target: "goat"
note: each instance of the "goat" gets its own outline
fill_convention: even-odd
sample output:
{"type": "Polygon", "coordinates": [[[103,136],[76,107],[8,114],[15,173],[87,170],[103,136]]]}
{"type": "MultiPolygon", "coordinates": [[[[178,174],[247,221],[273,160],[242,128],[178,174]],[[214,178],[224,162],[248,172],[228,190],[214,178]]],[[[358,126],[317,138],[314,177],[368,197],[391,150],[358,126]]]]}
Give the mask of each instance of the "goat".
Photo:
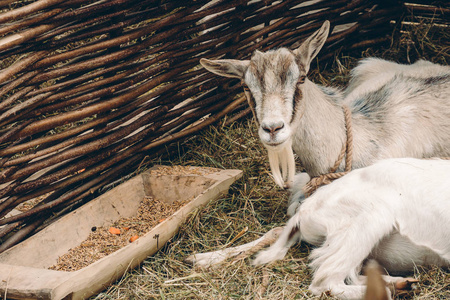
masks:
{"type": "MultiPolygon", "coordinates": [[[[311,253],[311,266],[314,274],[310,289],[315,296],[327,291],[342,299],[362,299],[365,291],[363,280],[359,274],[364,261],[369,258],[377,260],[388,272],[401,274],[413,270],[416,265],[450,267],[450,161],[437,159],[422,160],[411,158],[394,158],[380,161],[368,167],[355,170],[330,184],[319,188],[314,194],[303,201],[296,214],[289,221],[277,240],[272,246],[258,254],[253,263],[259,265],[282,259],[293,244],[301,240],[317,246],[311,253]]],[[[396,282],[402,278],[385,276],[386,282],[396,282]]],[[[294,191],[293,197],[298,196],[298,192],[294,191]]]]}
{"type": "MultiPolygon", "coordinates": [[[[372,259],[377,261],[389,272],[399,275],[413,271],[416,265],[450,267],[450,160],[405,158],[392,158],[377,162],[373,165],[355,170],[328,185],[321,187],[311,196],[303,200],[296,214],[291,217],[284,228],[276,227],[259,239],[246,244],[213,252],[193,254],[185,260],[201,267],[208,267],[219,263],[230,257],[249,251],[267,237],[277,236],[276,242],[266,250],[260,252],[253,261],[254,265],[266,264],[283,258],[294,243],[304,241],[318,247],[311,252],[311,266],[313,270],[313,278],[310,287],[311,292],[316,295],[328,292],[342,299],[362,299],[365,292],[365,277],[359,275],[364,262],[372,259]]],[[[295,176],[291,197],[301,197],[306,174],[300,173],[295,176]]],[[[414,283],[414,280],[390,276],[382,276],[386,282],[393,285],[414,283]]],[[[390,295],[389,289],[385,294],[390,295]]]]}
{"type": "MultiPolygon", "coordinates": [[[[444,66],[421,60],[411,65],[404,65],[376,58],[368,58],[361,61],[358,66],[351,71],[351,78],[348,87],[344,90],[319,85],[310,81],[307,77],[311,62],[316,56],[324,44],[328,35],[330,23],[326,20],[321,28],[304,41],[299,48],[292,51],[286,48],[271,50],[264,53],[256,50],[250,60],[236,60],[232,59],[210,60],[203,58],[199,61],[204,68],[218,75],[233,78],[240,78],[249,89],[246,93],[259,125],[258,132],[260,139],[268,151],[269,160],[275,182],[280,186],[289,185],[295,173],[294,150],[301,165],[311,177],[327,173],[335,163],[346,140],[346,132],[342,105],[347,106],[351,110],[353,133],[353,168],[365,167],[381,159],[397,157],[411,157],[422,158],[450,156],[450,66],[444,66]]],[[[292,215],[299,204],[294,202],[288,211],[292,215]]],[[[345,163],[342,163],[337,171],[342,171],[345,163]]]]}

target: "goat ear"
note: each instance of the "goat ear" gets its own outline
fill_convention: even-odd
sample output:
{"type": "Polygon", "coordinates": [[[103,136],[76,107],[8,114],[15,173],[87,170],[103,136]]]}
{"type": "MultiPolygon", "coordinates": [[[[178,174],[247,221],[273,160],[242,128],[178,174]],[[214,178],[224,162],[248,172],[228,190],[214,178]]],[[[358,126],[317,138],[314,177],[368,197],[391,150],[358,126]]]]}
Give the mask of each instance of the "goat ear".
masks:
{"type": "Polygon", "coordinates": [[[250,63],[250,60],[235,60],[231,59],[215,60],[210,60],[203,58],[200,61],[201,65],[209,71],[220,76],[242,79],[250,63]]]}
{"type": "Polygon", "coordinates": [[[305,71],[308,72],[311,62],[316,56],[319,52],[323,46],[328,36],[330,27],[330,23],[327,19],[323,24],[319,30],[318,30],[302,43],[300,47],[294,50],[294,55],[295,54],[299,63],[305,67],[305,71]]]}

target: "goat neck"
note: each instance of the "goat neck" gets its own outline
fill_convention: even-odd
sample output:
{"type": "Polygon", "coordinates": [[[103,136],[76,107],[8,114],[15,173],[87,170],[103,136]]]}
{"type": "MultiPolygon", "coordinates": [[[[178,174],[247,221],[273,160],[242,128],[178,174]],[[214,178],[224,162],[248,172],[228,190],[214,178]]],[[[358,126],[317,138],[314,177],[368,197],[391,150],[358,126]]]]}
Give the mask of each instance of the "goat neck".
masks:
{"type": "Polygon", "coordinates": [[[346,133],[344,115],[340,102],[342,98],[342,93],[338,89],[319,86],[307,79],[302,83],[298,87],[302,96],[301,100],[297,101],[292,128],[295,128],[292,133],[292,148],[297,155],[302,165],[312,177],[327,173],[332,168],[336,161],[346,140],[346,133]]]}

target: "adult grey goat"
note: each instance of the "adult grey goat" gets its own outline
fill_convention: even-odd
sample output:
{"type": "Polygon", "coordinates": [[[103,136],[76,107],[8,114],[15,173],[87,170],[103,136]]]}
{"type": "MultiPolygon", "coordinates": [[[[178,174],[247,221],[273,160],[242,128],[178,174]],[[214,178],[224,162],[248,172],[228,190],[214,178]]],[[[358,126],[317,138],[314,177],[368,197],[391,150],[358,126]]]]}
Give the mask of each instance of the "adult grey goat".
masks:
{"type": "MultiPolygon", "coordinates": [[[[250,60],[238,60],[228,59],[216,60],[200,59],[201,64],[208,70],[218,75],[241,79],[249,89],[250,104],[254,109],[259,126],[259,137],[268,150],[270,164],[275,182],[281,186],[292,181],[295,171],[295,165],[292,148],[308,174],[312,177],[327,173],[335,163],[346,140],[346,129],[344,119],[343,104],[351,110],[353,134],[353,168],[365,167],[383,158],[400,157],[415,157],[420,158],[450,156],[450,66],[444,66],[421,60],[411,65],[404,65],[376,58],[363,59],[356,68],[352,70],[350,84],[345,90],[321,86],[310,81],[307,77],[311,62],[316,56],[325,42],[329,31],[330,23],[326,20],[321,28],[304,41],[299,48],[293,51],[285,48],[264,52],[256,51],[250,60]]],[[[344,163],[340,167],[341,171],[344,163]]]]}

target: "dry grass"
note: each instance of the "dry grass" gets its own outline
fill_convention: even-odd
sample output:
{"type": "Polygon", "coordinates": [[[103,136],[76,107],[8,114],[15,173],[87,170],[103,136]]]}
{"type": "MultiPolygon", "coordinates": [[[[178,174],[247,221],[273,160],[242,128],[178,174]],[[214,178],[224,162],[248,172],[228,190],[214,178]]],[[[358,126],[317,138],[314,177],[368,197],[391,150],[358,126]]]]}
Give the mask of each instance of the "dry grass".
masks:
{"type": "MultiPolygon", "coordinates": [[[[253,120],[244,120],[224,128],[220,126],[212,127],[201,134],[177,146],[176,155],[172,155],[170,159],[151,163],[204,166],[220,168],[236,168],[244,171],[244,177],[232,186],[228,195],[193,213],[177,235],[170,241],[158,253],[144,261],[139,269],[130,271],[118,282],[94,298],[99,300],[114,299],[303,299],[334,299],[326,295],[316,297],[309,293],[307,289],[312,276],[307,266],[310,245],[303,243],[292,248],[284,260],[269,266],[257,268],[251,266],[249,259],[210,270],[198,270],[182,261],[191,253],[217,250],[226,245],[248,225],[249,231],[232,245],[238,245],[255,239],[271,229],[283,224],[287,219],[285,213],[287,206],[287,193],[279,189],[270,178],[266,152],[259,142],[253,120]],[[268,277],[269,283],[266,287],[264,283],[268,277]]],[[[410,33],[400,33],[402,38],[390,48],[376,51],[371,48],[356,57],[381,56],[403,62],[425,57],[432,61],[448,64],[448,31],[440,34],[426,28],[417,33],[417,29],[410,33]],[[432,38],[439,41],[435,44],[429,42],[432,38]]],[[[414,293],[398,296],[395,299],[450,299],[450,277],[448,271],[437,268],[426,270],[418,268],[412,275],[420,280],[418,289],[414,293]]],[[[310,72],[314,81],[327,84],[341,85],[347,82],[349,71],[356,63],[356,58],[340,56],[326,71],[315,69],[310,72]]]]}

